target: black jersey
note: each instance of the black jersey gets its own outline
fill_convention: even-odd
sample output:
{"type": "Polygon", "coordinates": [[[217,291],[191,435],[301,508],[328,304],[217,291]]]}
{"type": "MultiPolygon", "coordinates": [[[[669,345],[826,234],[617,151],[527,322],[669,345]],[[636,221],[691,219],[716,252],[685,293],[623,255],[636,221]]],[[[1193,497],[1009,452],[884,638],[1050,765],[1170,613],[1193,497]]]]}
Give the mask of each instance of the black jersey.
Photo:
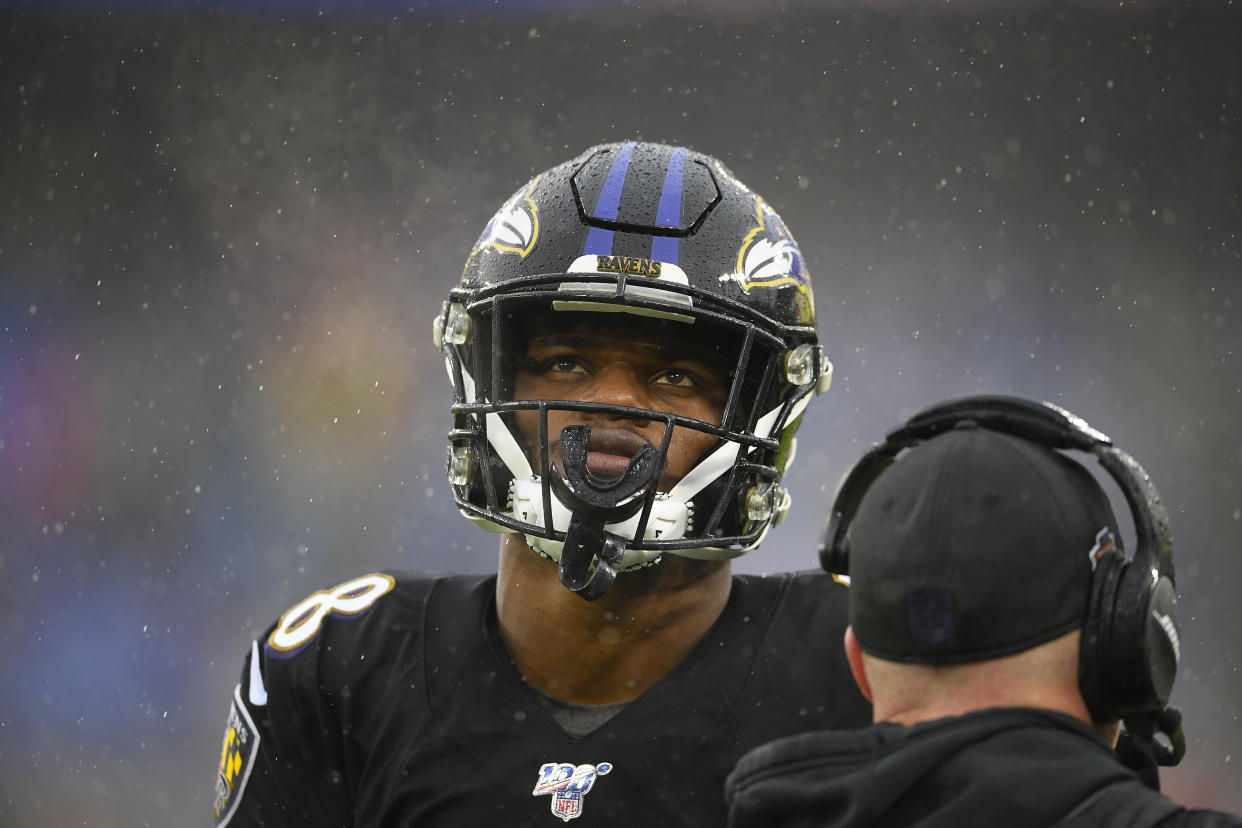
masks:
{"type": "Polygon", "coordinates": [[[409,573],[376,573],[316,594],[291,609],[250,652],[231,708],[217,786],[217,826],[345,826],[367,828],[398,826],[549,826],[579,818],[578,825],[708,826],[724,824],[723,780],[742,753],[771,739],[809,729],[861,727],[870,723],[870,710],[851,680],[841,644],[846,620],[846,594],[821,572],[766,576],[735,576],[729,600],[719,619],[681,664],[599,728],[577,739],[564,731],[512,665],[498,635],[494,603],[495,576],[433,578],[409,573]]]}

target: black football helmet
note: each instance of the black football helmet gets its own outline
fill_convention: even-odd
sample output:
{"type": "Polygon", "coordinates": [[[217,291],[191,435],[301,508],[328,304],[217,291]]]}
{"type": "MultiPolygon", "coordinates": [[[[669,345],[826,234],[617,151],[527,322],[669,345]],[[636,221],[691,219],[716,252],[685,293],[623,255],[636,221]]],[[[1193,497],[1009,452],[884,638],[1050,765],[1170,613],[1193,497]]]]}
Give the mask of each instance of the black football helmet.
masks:
{"type": "Polygon", "coordinates": [[[443,353],[454,390],[447,470],[456,504],[465,517],[492,531],[523,533],[532,548],[561,563],[561,579],[588,598],[602,594],[616,572],[651,564],[665,552],[695,558],[730,558],[751,550],[790,504],[780,479],[794,452],[794,432],[812,393],[826,389],[832,372],[817,341],[811,281],[798,246],[777,213],[714,158],[680,147],[641,142],[599,145],[527,182],[494,215],[469,255],[461,278],[435,323],[434,340],[443,353]],[[601,326],[617,322],[621,313],[652,320],[699,342],[709,338],[729,349],[730,386],[720,426],[667,412],[569,400],[515,400],[513,382],[525,327],[533,317],[555,322],[559,314],[594,314],[601,326]],[[635,457],[622,481],[600,481],[570,459],[572,445],[585,450],[586,433],[561,434],[563,470],[549,463],[548,452],[524,445],[511,416],[518,410],[539,410],[544,436],[550,410],[597,411],[665,423],[663,444],[635,457]],[[714,435],[716,445],[668,492],[656,490],[674,425],[714,435]],[[571,548],[581,560],[568,566],[562,550],[571,548]]]}

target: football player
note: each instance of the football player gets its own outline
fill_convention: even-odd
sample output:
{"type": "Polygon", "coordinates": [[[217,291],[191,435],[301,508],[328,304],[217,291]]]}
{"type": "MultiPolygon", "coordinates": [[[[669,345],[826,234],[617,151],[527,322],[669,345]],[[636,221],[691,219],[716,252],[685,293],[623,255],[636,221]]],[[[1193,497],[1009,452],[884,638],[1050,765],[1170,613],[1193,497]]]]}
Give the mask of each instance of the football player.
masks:
{"type": "Polygon", "coordinates": [[[822,573],[733,576],[730,559],[753,550],[791,504],[781,478],[793,456],[796,430],[808,402],[828,385],[832,370],[817,342],[810,278],[798,247],[779,216],[716,159],[681,147],[631,142],[596,146],[522,185],[488,223],[434,327],[454,390],[446,469],[455,503],[466,519],[501,536],[497,575],[432,577],[399,571],[368,574],[313,595],[288,610],[250,649],[229,715],[214,802],[217,826],[551,825],[581,817],[583,825],[723,825],[723,780],[738,756],[758,744],[805,729],[864,726],[871,712],[853,687],[841,647],[846,601],[822,573]]]}

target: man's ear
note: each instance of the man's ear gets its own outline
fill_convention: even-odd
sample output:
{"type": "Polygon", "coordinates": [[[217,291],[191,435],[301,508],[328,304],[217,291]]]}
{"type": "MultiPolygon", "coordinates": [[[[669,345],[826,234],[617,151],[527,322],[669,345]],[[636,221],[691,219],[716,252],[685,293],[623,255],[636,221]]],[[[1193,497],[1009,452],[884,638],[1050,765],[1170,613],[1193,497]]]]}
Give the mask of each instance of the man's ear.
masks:
{"type": "Polygon", "coordinates": [[[858,687],[868,702],[872,702],[872,695],[863,660],[863,654],[860,646],[855,636],[852,626],[847,626],[844,636],[844,648],[851,672],[858,687]]]}

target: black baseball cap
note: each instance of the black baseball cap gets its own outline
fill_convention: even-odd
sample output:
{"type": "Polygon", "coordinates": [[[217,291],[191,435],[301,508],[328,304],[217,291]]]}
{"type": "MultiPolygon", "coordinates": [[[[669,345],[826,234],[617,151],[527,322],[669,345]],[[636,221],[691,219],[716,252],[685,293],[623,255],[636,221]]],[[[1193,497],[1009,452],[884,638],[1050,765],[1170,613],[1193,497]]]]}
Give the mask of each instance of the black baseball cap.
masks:
{"type": "Polygon", "coordinates": [[[943,664],[983,660],[1019,652],[1081,627],[1086,617],[1092,571],[1099,552],[1120,547],[1118,526],[1104,490],[1086,468],[1064,453],[1012,436],[966,423],[916,445],[898,456],[869,486],[849,527],[851,624],[863,650],[877,657],[904,662],[943,664]]]}

